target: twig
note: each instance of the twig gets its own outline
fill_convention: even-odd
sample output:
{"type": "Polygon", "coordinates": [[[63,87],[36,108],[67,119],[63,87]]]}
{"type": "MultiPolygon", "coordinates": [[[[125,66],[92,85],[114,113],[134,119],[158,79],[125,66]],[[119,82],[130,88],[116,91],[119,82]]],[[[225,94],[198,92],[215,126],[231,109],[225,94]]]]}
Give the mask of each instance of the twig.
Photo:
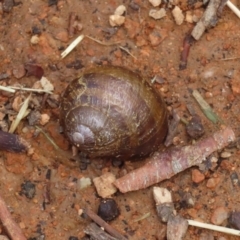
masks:
{"type": "Polygon", "coordinates": [[[113,228],[106,222],[91,210],[87,208],[85,208],[84,211],[84,213],[88,215],[91,219],[103,228],[111,235],[114,237],[115,237],[120,240],[128,240],[125,237],[116,230],[113,228]]]}
{"type": "Polygon", "coordinates": [[[179,68],[179,70],[183,70],[186,69],[187,65],[188,56],[189,54],[190,48],[192,45],[194,41],[194,38],[190,35],[188,33],[184,39],[183,44],[183,48],[181,54],[179,68]]]}
{"type": "Polygon", "coordinates": [[[49,91],[42,89],[35,89],[31,88],[19,87],[9,86],[9,88],[15,90],[13,89],[19,90],[32,92],[43,93],[54,94],[50,91],[49,91]]]}
{"type": "Polygon", "coordinates": [[[231,1],[227,1],[226,5],[240,18],[240,11],[231,1]]]}
{"type": "Polygon", "coordinates": [[[40,132],[44,133],[43,134],[47,139],[53,146],[56,150],[60,150],[60,148],[58,146],[50,136],[41,128],[37,126],[35,126],[37,130],[38,129],[40,132]]]}
{"type": "Polygon", "coordinates": [[[16,130],[17,127],[20,122],[29,112],[27,112],[27,110],[30,98],[31,98],[31,93],[25,100],[16,118],[12,123],[10,127],[10,128],[9,132],[12,133],[16,130]]]}
{"type": "Polygon", "coordinates": [[[7,206],[5,202],[1,196],[0,197],[0,219],[3,225],[6,229],[8,233],[12,240],[27,240],[27,239],[23,234],[20,228],[16,222],[13,219],[9,211],[8,210],[7,206]]]}
{"type": "Polygon", "coordinates": [[[80,42],[84,39],[84,35],[81,35],[79,36],[65,49],[61,54],[62,59],[66,57],[80,42]]]}
{"type": "Polygon", "coordinates": [[[216,231],[225,233],[233,235],[240,236],[240,231],[238,230],[228,228],[220,226],[218,226],[210,224],[200,222],[192,220],[187,220],[189,225],[198,227],[207,229],[216,231]]]}
{"type": "Polygon", "coordinates": [[[133,222],[137,222],[145,219],[151,216],[151,213],[149,212],[145,214],[134,220],[133,221],[133,222]]]}
{"type": "Polygon", "coordinates": [[[209,155],[215,151],[223,148],[236,139],[235,135],[233,131],[230,127],[226,127],[226,128],[213,134],[213,135],[207,138],[197,142],[195,145],[191,145],[180,148],[175,148],[169,149],[164,152],[157,152],[150,157],[145,165],[135,170],[116,180],[113,184],[123,193],[130,191],[134,191],[148,187],[154,184],[170,178],[180,172],[185,170],[190,167],[198,165],[204,161],[209,155]]]}
{"type": "Polygon", "coordinates": [[[99,40],[94,38],[87,35],[85,37],[90,39],[91,40],[92,40],[100,44],[105,46],[109,46],[116,45],[122,42],[123,41],[111,42],[109,43],[103,42],[99,40]]]}
{"type": "Polygon", "coordinates": [[[208,4],[207,8],[204,13],[201,19],[199,20],[191,33],[192,37],[197,40],[199,40],[203,34],[205,30],[215,26],[216,25],[218,21],[217,12],[219,7],[221,3],[221,0],[210,0],[208,4]]]}
{"type": "Polygon", "coordinates": [[[119,48],[127,53],[131,56],[136,60],[138,59],[127,49],[121,46],[119,46],[119,48]]]}
{"type": "Polygon", "coordinates": [[[97,240],[118,240],[118,238],[113,237],[108,234],[94,223],[90,223],[86,228],[86,229],[83,231],[87,234],[91,236],[91,240],[93,238],[97,240]]]}
{"type": "Polygon", "coordinates": [[[196,90],[195,89],[192,93],[193,96],[200,106],[202,110],[206,117],[214,123],[216,124],[219,120],[219,122],[223,122],[217,115],[210,106],[203,98],[200,93],[196,90]]]}
{"type": "Polygon", "coordinates": [[[7,91],[8,92],[15,93],[15,90],[8,87],[2,86],[0,86],[0,90],[7,91]]]}
{"type": "Polygon", "coordinates": [[[19,136],[15,134],[10,133],[2,131],[0,131],[0,149],[3,150],[13,152],[25,152],[31,147],[29,143],[25,140],[19,136]]]}
{"type": "Polygon", "coordinates": [[[168,126],[168,133],[166,139],[164,143],[165,146],[167,147],[171,145],[173,141],[173,139],[177,131],[178,126],[180,121],[180,119],[179,115],[178,115],[176,110],[173,109],[172,114],[173,118],[169,121],[168,126]]]}

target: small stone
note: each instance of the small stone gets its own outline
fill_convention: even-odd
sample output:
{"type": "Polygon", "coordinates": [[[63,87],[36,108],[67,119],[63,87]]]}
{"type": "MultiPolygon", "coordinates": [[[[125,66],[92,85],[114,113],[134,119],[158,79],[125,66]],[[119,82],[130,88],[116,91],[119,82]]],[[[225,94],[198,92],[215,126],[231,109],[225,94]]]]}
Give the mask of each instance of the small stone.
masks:
{"type": "Polygon", "coordinates": [[[220,180],[220,178],[218,177],[216,178],[212,178],[208,179],[207,184],[206,183],[207,188],[213,189],[219,184],[220,180]]]}
{"type": "Polygon", "coordinates": [[[215,209],[211,217],[211,223],[216,224],[214,225],[219,225],[223,224],[223,222],[227,219],[229,215],[228,210],[224,207],[219,207],[215,209]]]}
{"type": "Polygon", "coordinates": [[[35,45],[39,43],[40,39],[39,40],[39,36],[35,35],[33,36],[32,36],[30,40],[31,44],[35,45]]]}
{"type": "Polygon", "coordinates": [[[118,217],[120,213],[118,206],[115,200],[111,198],[104,198],[106,199],[101,199],[100,206],[99,204],[98,210],[98,214],[103,220],[107,221],[111,221],[118,217]]]}
{"type": "Polygon", "coordinates": [[[186,11],[186,14],[185,21],[189,23],[193,23],[193,16],[191,11],[186,11]]]}
{"type": "Polygon", "coordinates": [[[51,117],[47,114],[41,114],[40,124],[43,126],[47,123],[49,122],[50,118],[51,117]]]}
{"type": "Polygon", "coordinates": [[[94,178],[93,181],[94,184],[98,193],[98,195],[104,198],[108,197],[115,193],[117,190],[117,189],[113,184],[113,183],[116,179],[115,175],[109,172],[106,173],[99,177],[94,178]]]}
{"type": "Polygon", "coordinates": [[[181,9],[177,6],[176,5],[172,11],[173,16],[177,25],[181,25],[182,24],[184,20],[184,16],[181,9]]]}
{"type": "Polygon", "coordinates": [[[230,216],[228,222],[229,220],[230,225],[234,228],[240,230],[240,212],[238,211],[234,211],[236,212],[231,212],[230,216]]]}
{"type": "Polygon", "coordinates": [[[159,187],[153,187],[153,195],[156,205],[162,204],[165,203],[170,203],[172,202],[172,198],[171,193],[168,189],[159,187]]]}
{"type": "Polygon", "coordinates": [[[20,194],[22,194],[26,196],[27,198],[31,199],[35,196],[36,190],[35,184],[30,181],[27,181],[22,184],[21,185],[21,190],[20,194]]]}
{"type": "Polygon", "coordinates": [[[187,220],[179,216],[175,216],[171,218],[170,218],[168,222],[167,223],[167,239],[170,240],[182,240],[186,234],[188,228],[188,224],[187,220]]]}
{"type": "Polygon", "coordinates": [[[81,190],[91,185],[92,183],[91,184],[91,179],[89,178],[82,177],[82,178],[77,180],[77,185],[79,190],[81,190]]]}
{"type": "Polygon", "coordinates": [[[161,4],[161,0],[149,0],[150,3],[155,7],[159,6],[161,4]]]}
{"type": "Polygon", "coordinates": [[[122,16],[126,11],[126,7],[123,5],[121,5],[117,7],[114,13],[114,15],[117,15],[122,16]]]}
{"type": "Polygon", "coordinates": [[[223,158],[228,158],[232,155],[230,154],[232,153],[226,151],[222,152],[220,156],[223,158]]]}
{"type": "Polygon", "coordinates": [[[125,22],[125,18],[124,16],[114,15],[110,15],[109,18],[109,22],[112,27],[119,26],[120,26],[125,22]]]}
{"type": "Polygon", "coordinates": [[[205,175],[202,173],[197,169],[193,169],[192,172],[192,180],[194,183],[198,183],[202,182],[205,178],[205,175]]]}
{"type": "Polygon", "coordinates": [[[25,68],[23,64],[17,64],[13,69],[13,71],[12,72],[14,77],[18,79],[19,79],[25,76],[26,72],[25,68]]]}
{"type": "Polygon", "coordinates": [[[166,10],[163,8],[159,9],[161,10],[151,9],[149,12],[149,16],[157,20],[158,19],[160,19],[166,16],[166,10]]]}

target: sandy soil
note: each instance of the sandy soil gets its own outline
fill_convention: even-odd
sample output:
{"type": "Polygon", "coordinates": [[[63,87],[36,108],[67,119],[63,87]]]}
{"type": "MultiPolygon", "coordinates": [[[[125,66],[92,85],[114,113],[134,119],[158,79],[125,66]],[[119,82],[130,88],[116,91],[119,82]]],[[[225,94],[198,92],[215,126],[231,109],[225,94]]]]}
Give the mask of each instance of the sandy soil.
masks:
{"type": "MultiPolygon", "coordinates": [[[[190,51],[187,68],[179,71],[179,63],[184,37],[193,28],[194,24],[185,22],[181,26],[176,25],[169,8],[165,5],[167,16],[157,21],[147,15],[152,6],[148,1],[120,1],[116,0],[106,1],[95,1],[59,0],[57,4],[50,5],[46,1],[36,0],[34,1],[22,1],[7,12],[0,12],[0,69],[1,85],[10,85],[19,84],[30,88],[39,80],[34,76],[25,75],[24,64],[33,63],[42,67],[46,78],[54,85],[55,102],[46,100],[46,94],[32,94],[35,101],[31,106],[31,110],[37,109],[42,113],[48,113],[50,120],[42,129],[51,136],[64,153],[55,149],[42,133],[36,134],[36,128],[29,125],[27,120],[22,121],[15,132],[28,140],[36,150],[32,156],[0,151],[0,191],[14,218],[28,239],[70,239],[72,235],[80,239],[85,236],[84,229],[91,221],[78,215],[80,209],[88,207],[97,212],[100,199],[93,184],[82,191],[79,187],[79,180],[83,177],[95,178],[109,171],[117,175],[122,171],[131,169],[143,164],[143,162],[129,163],[122,167],[113,167],[110,160],[92,160],[85,171],[67,166],[71,153],[69,143],[60,132],[58,103],[61,94],[69,82],[79,75],[83,70],[92,66],[107,64],[125,66],[139,72],[148,79],[158,76],[160,80],[154,84],[162,95],[169,108],[175,108],[181,117],[190,118],[186,105],[191,105],[201,117],[205,128],[205,137],[220,128],[219,124],[213,124],[205,117],[191,94],[191,89],[197,89],[225,123],[233,128],[238,138],[240,132],[239,125],[239,108],[240,84],[239,80],[240,36],[240,20],[226,7],[216,27],[207,31],[200,40],[194,43],[190,51]],[[127,7],[125,23],[121,27],[111,28],[107,19],[121,3],[127,7]],[[80,34],[88,35],[110,45],[104,46],[86,37],[66,58],[61,59],[60,53],[80,34]],[[78,22],[84,28],[69,35],[69,17],[71,12],[77,12],[78,22]],[[36,185],[36,193],[30,200],[22,192],[22,184],[29,180],[36,185]],[[128,50],[133,56],[118,47],[120,46],[128,50]],[[50,181],[45,175],[51,171],[50,181]],[[5,79],[2,77],[6,72],[9,77],[5,79]],[[45,195],[50,191],[50,197],[45,195]]],[[[192,168],[157,185],[168,188],[172,193],[175,206],[179,214],[184,217],[210,223],[219,207],[224,208],[225,213],[240,209],[239,185],[232,182],[232,176],[239,177],[239,151],[237,143],[232,148],[223,150],[231,154],[224,160],[219,153],[215,153],[218,162],[208,170],[203,171],[203,180],[197,184],[192,179],[193,170],[199,167],[192,168]],[[209,185],[209,180],[215,184],[209,185]]],[[[117,193],[113,196],[120,208],[121,215],[109,224],[130,239],[143,240],[166,239],[166,225],[161,222],[156,213],[151,187],[146,189],[125,194],[117,193]],[[137,221],[145,213],[150,213],[150,217],[137,221]]],[[[189,227],[185,239],[232,239],[239,238],[220,233],[189,227]]],[[[0,104],[8,107],[8,112],[4,117],[9,123],[16,114],[16,108],[12,111],[12,104],[16,96],[27,97],[29,93],[21,92],[14,94],[0,92],[0,104]]],[[[185,125],[180,122],[174,143],[179,146],[190,144],[192,139],[186,135],[185,125]]],[[[184,8],[184,15],[187,9],[199,16],[205,9],[194,5],[184,8]]],[[[227,218],[221,225],[229,226],[227,218]]],[[[184,2],[180,2],[184,7],[184,2]]]]}

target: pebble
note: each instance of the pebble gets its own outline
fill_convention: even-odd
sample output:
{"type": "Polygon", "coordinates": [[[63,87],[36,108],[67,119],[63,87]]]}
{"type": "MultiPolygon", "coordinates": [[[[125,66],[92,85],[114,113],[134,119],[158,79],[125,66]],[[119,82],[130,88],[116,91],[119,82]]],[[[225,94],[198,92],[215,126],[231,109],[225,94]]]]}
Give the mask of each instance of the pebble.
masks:
{"type": "Polygon", "coordinates": [[[220,180],[220,178],[218,177],[216,178],[212,178],[208,179],[206,186],[208,188],[213,189],[219,184],[220,180]]]}
{"type": "Polygon", "coordinates": [[[108,197],[115,193],[117,190],[117,189],[113,184],[113,183],[116,179],[115,175],[109,172],[108,172],[98,177],[94,178],[93,181],[94,184],[96,188],[98,195],[104,198],[108,197]]]}
{"type": "Polygon", "coordinates": [[[181,25],[182,24],[184,20],[184,16],[181,9],[177,6],[175,6],[175,7],[172,11],[173,16],[177,25],[181,25]]]}
{"type": "Polygon", "coordinates": [[[123,15],[126,11],[126,7],[123,5],[121,5],[117,7],[114,13],[114,15],[119,15],[119,16],[123,15]]]}
{"type": "Polygon", "coordinates": [[[172,202],[172,198],[171,193],[167,188],[155,187],[153,187],[153,195],[156,205],[159,205],[160,204],[172,202]]]}
{"type": "Polygon", "coordinates": [[[234,228],[240,230],[240,212],[238,211],[234,212],[231,212],[230,216],[228,222],[229,220],[230,225],[234,228]]]}
{"type": "Polygon", "coordinates": [[[89,178],[82,177],[82,178],[77,180],[77,187],[80,191],[81,190],[91,185],[92,183],[91,184],[91,179],[89,178]]]}
{"type": "Polygon", "coordinates": [[[110,15],[109,18],[109,22],[112,27],[119,26],[120,26],[125,22],[125,18],[124,16],[114,15],[110,15]]]}
{"type": "Polygon", "coordinates": [[[49,122],[50,118],[51,117],[47,114],[41,114],[40,124],[43,126],[47,124],[49,122]]]}
{"type": "Polygon", "coordinates": [[[223,224],[223,222],[227,219],[229,215],[228,210],[224,207],[219,207],[215,209],[211,217],[211,223],[216,224],[214,225],[219,225],[223,224]]]}
{"type": "Polygon", "coordinates": [[[25,76],[26,72],[25,68],[23,64],[17,64],[13,69],[12,73],[15,78],[19,79],[25,76]]]}
{"type": "Polygon", "coordinates": [[[161,4],[161,0],[149,0],[150,3],[155,7],[159,6],[161,4]]]}
{"type": "Polygon", "coordinates": [[[36,192],[36,189],[35,184],[30,181],[27,181],[21,184],[21,190],[20,194],[24,194],[27,198],[31,199],[35,196],[36,192]]]}
{"type": "Polygon", "coordinates": [[[230,154],[232,153],[226,151],[222,152],[220,156],[223,158],[228,158],[232,155],[230,154]]]}
{"type": "Polygon", "coordinates": [[[35,35],[31,37],[30,42],[32,45],[37,45],[39,42],[40,41],[39,36],[35,35]]]}
{"type": "Polygon", "coordinates": [[[98,213],[97,213],[103,220],[107,221],[111,221],[118,217],[120,213],[118,206],[115,200],[111,198],[110,198],[101,199],[101,200],[100,204],[98,208],[98,213]]]}
{"type": "Polygon", "coordinates": [[[161,10],[151,9],[149,12],[149,16],[157,20],[158,19],[160,19],[166,16],[166,10],[163,8],[159,9],[161,10]]]}
{"type": "Polygon", "coordinates": [[[202,182],[205,178],[205,175],[202,173],[197,169],[193,169],[192,172],[192,180],[194,183],[198,183],[202,182]]]}
{"type": "Polygon", "coordinates": [[[171,218],[170,218],[168,222],[167,223],[167,239],[170,240],[180,240],[184,239],[184,237],[186,233],[188,228],[188,224],[187,220],[179,216],[175,216],[171,218]]]}
{"type": "Polygon", "coordinates": [[[185,21],[189,23],[193,23],[193,16],[191,11],[186,11],[185,21]]]}

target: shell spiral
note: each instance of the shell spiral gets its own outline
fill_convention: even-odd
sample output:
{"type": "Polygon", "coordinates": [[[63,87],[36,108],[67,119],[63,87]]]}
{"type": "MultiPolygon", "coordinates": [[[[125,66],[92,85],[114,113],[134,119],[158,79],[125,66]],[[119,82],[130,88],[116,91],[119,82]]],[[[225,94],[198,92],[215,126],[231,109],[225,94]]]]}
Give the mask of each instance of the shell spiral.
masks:
{"type": "Polygon", "coordinates": [[[139,75],[125,68],[109,66],[95,68],[84,73],[78,78],[72,81],[66,89],[63,95],[60,108],[60,120],[66,135],[72,144],[92,158],[105,157],[128,158],[135,156],[146,156],[158,149],[165,137],[167,132],[167,112],[165,104],[159,94],[139,75]]]}

